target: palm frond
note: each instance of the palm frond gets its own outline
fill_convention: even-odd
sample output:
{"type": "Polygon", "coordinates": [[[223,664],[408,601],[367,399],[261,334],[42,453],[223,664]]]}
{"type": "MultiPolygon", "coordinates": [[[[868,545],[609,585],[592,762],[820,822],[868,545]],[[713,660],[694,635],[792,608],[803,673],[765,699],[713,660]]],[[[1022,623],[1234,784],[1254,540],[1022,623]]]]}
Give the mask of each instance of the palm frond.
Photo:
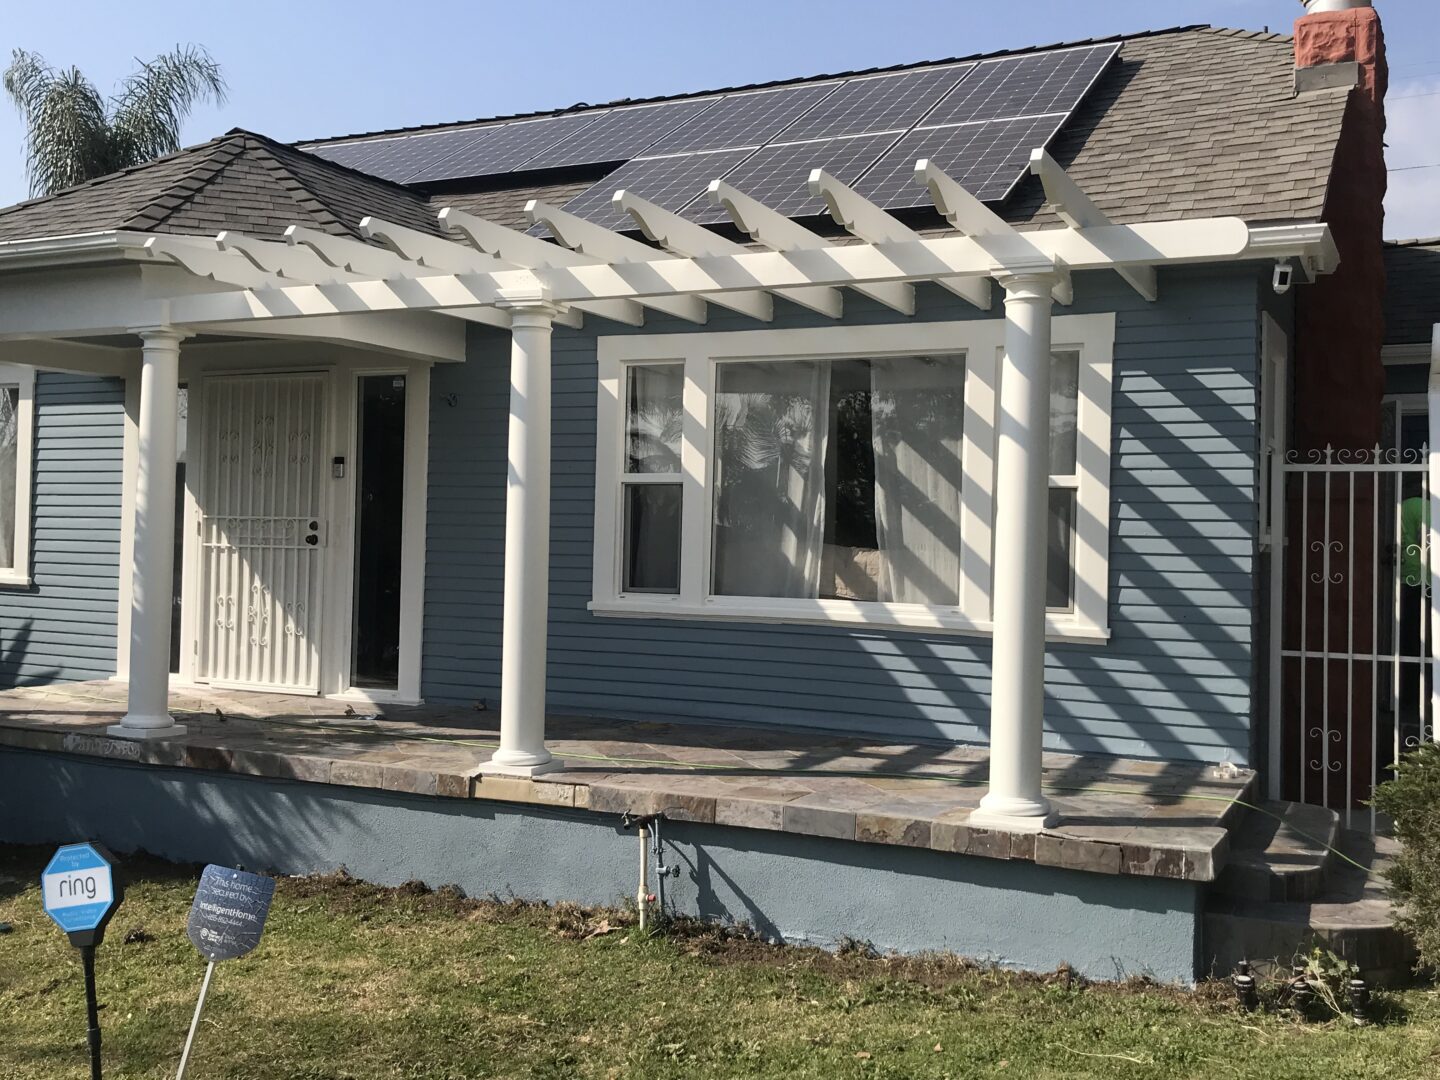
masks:
{"type": "Polygon", "coordinates": [[[6,91],[25,117],[27,132],[27,168],[33,194],[47,194],[84,181],[107,171],[108,125],[104,103],[96,89],[77,68],[55,72],[36,54],[16,50],[3,78],[6,91]]]}
{"type": "Polygon", "coordinates": [[[112,169],[127,167],[180,149],[180,126],[197,103],[210,101],[218,105],[224,104],[227,90],[219,65],[204,48],[194,45],[177,46],[174,50],[141,64],[141,69],[127,78],[112,101],[111,140],[112,169]]]}

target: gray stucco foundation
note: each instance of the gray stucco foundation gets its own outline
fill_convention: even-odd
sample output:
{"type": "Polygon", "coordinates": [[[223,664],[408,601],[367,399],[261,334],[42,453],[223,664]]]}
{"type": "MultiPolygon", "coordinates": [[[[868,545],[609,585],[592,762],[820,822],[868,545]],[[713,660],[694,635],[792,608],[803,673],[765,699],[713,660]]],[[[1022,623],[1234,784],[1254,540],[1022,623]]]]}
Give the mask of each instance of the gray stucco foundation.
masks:
{"type": "MultiPolygon", "coordinates": [[[[471,800],[408,796],[349,788],[95,762],[63,755],[0,749],[0,842],[43,843],[95,839],[122,853],[143,850],[174,860],[228,863],[292,874],[345,868],[358,877],[385,885],[418,879],[433,885],[456,884],[469,893],[609,905],[634,895],[638,840],[609,815],[471,800]]],[[[683,869],[667,886],[668,910],[715,920],[750,923],[769,938],[831,946],[846,936],[899,952],[942,950],[1018,968],[1045,970],[1066,962],[1085,975],[1104,979],[1142,973],[1167,982],[1190,982],[1195,972],[1201,890],[1187,881],[1118,877],[922,850],[676,821],[664,826],[668,860],[683,869]]]]}

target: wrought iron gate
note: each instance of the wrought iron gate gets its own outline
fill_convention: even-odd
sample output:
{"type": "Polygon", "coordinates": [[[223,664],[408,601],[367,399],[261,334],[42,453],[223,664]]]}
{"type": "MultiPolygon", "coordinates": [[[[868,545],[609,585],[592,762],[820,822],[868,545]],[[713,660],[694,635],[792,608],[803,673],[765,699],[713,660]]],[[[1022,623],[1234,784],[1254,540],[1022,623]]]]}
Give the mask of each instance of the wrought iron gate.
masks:
{"type": "Polygon", "coordinates": [[[205,380],[200,535],[203,574],[199,672],[214,685],[318,693],[322,566],[325,533],[323,473],[325,382],[318,374],[218,377],[205,380]]]}
{"type": "Polygon", "coordinates": [[[1277,525],[1283,519],[1284,536],[1274,538],[1281,586],[1278,665],[1279,739],[1271,743],[1282,796],[1337,809],[1350,828],[1376,828],[1376,815],[1366,803],[1399,755],[1436,735],[1432,685],[1432,640],[1440,621],[1434,614],[1430,572],[1432,545],[1429,524],[1430,486],[1427,450],[1377,449],[1364,451],[1328,450],[1288,455],[1278,469],[1283,501],[1274,508],[1277,525]]]}

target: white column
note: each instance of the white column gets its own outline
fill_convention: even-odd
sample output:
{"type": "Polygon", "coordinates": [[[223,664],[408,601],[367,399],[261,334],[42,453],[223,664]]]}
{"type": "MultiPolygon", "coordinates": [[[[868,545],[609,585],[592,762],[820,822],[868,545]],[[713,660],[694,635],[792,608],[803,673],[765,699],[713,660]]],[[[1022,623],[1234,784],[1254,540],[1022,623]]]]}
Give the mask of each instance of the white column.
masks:
{"type": "Polygon", "coordinates": [[[129,648],[128,711],[121,723],[107,729],[110,735],[135,738],[171,737],[185,732],[168,713],[168,696],[172,608],[179,346],[184,335],[168,327],[141,331],[142,361],[134,500],[133,578],[129,648]]]}
{"type": "Polygon", "coordinates": [[[511,382],[508,439],[508,471],[505,533],[500,750],[478,772],[531,776],[563,767],[545,746],[545,696],[549,570],[551,334],[556,308],[541,302],[515,302],[508,305],[512,320],[511,382]]]}
{"type": "Polygon", "coordinates": [[[974,826],[1033,832],[1054,825],[1056,818],[1041,791],[1045,646],[1049,436],[1049,380],[1051,361],[1051,302],[1055,276],[1049,273],[1025,273],[1000,279],[1006,293],[1006,337],[1001,376],[997,450],[993,577],[993,650],[989,788],[969,820],[974,826]]]}

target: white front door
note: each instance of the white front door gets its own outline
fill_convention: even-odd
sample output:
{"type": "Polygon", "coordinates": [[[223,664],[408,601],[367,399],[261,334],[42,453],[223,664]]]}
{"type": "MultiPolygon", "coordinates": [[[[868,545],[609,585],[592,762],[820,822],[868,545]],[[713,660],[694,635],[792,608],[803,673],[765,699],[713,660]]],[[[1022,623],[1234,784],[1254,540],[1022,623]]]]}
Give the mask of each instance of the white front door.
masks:
{"type": "Polygon", "coordinates": [[[201,586],[198,625],[198,677],[218,686],[319,693],[322,592],[327,535],[325,470],[327,381],[324,375],[308,374],[213,376],[204,379],[201,469],[198,497],[201,586]]]}

